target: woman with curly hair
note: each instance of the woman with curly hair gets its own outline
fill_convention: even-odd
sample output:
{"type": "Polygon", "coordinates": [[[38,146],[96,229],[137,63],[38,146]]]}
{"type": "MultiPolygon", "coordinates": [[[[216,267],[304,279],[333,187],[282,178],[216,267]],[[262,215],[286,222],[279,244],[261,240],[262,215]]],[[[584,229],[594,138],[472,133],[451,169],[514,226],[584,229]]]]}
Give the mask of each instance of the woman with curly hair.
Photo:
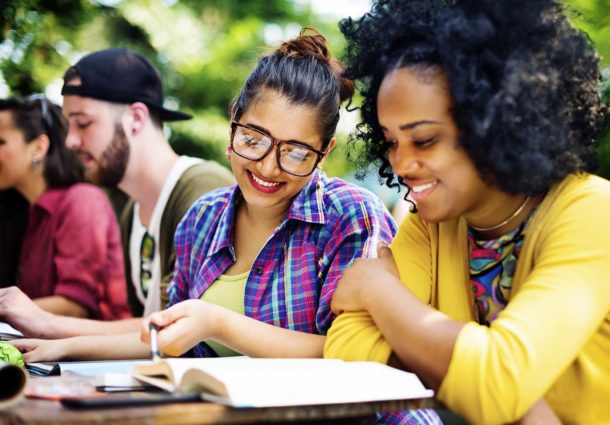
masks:
{"type": "Polygon", "coordinates": [[[531,0],[498,1],[381,0],[360,21],[344,20],[341,27],[348,40],[348,77],[359,81],[364,99],[357,138],[362,141],[360,164],[378,163],[388,186],[406,185],[415,210],[405,218],[391,247],[379,247],[379,259],[360,259],[344,273],[333,298],[332,311],[340,315],[331,326],[325,346],[325,357],[388,362],[411,369],[437,390],[437,398],[472,423],[493,424],[545,416],[573,424],[608,424],[610,396],[610,226],[606,216],[610,206],[610,182],[590,174],[591,156],[608,115],[599,98],[598,59],[587,37],[571,26],[559,1],[531,0]]]}

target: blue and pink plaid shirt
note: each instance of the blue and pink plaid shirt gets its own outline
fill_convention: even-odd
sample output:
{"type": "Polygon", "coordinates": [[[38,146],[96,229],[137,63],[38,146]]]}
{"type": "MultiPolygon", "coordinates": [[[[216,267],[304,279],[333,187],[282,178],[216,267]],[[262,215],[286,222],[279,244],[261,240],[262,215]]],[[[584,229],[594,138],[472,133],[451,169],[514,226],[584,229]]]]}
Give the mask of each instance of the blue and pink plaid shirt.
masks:
{"type": "MultiPolygon", "coordinates": [[[[396,225],[382,202],[368,191],[339,179],[326,177],[323,172],[315,171],[311,180],[295,198],[286,217],[261,250],[254,262],[247,280],[244,303],[247,316],[266,323],[292,330],[325,335],[334,317],[330,309],[330,301],[342,273],[355,259],[376,252],[377,241],[391,242],[396,230],[396,225]]],[[[201,197],[190,209],[177,227],[175,238],[176,262],[173,280],[169,288],[170,304],[200,297],[206,290],[235,260],[233,241],[235,207],[242,196],[238,186],[216,190],[201,197]]],[[[195,347],[195,354],[199,356],[215,355],[205,344],[195,347]]]]}

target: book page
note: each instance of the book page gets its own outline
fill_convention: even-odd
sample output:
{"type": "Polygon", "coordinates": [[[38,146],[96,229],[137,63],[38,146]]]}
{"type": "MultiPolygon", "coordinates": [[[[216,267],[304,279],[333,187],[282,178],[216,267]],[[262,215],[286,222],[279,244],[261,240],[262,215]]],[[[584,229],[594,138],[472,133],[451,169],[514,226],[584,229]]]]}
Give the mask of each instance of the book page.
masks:
{"type": "Polygon", "coordinates": [[[340,360],[320,359],[257,359],[251,364],[233,368],[229,371],[223,371],[219,378],[226,383],[233,405],[247,407],[329,404],[372,401],[412,399],[433,397],[433,391],[426,389],[415,375],[372,362],[344,362],[340,360]]]}

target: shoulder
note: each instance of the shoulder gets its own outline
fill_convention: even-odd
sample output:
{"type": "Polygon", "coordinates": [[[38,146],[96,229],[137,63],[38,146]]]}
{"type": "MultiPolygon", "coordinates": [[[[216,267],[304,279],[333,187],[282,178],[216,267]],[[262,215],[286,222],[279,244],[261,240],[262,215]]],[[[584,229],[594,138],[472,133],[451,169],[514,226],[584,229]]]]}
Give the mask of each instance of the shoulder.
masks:
{"type": "Polygon", "coordinates": [[[110,208],[110,202],[106,194],[99,187],[86,183],[76,183],[65,189],[64,196],[63,205],[69,209],[73,206],[78,207],[79,210],[92,210],[102,208],[110,208]]]}
{"type": "Polygon", "coordinates": [[[583,196],[592,196],[600,199],[601,200],[610,198],[610,181],[595,175],[589,174],[581,174],[579,175],[572,175],[566,178],[564,186],[560,192],[562,197],[567,197],[574,196],[578,197],[583,196]]]}
{"type": "Polygon", "coordinates": [[[210,161],[203,161],[191,166],[184,171],[176,183],[167,202],[164,214],[164,218],[171,216],[172,217],[181,218],[197,199],[213,190],[222,187],[226,187],[234,183],[233,177],[230,171],[216,162],[210,161]]]}
{"type": "Polygon", "coordinates": [[[529,238],[539,247],[548,245],[561,248],[552,252],[563,254],[568,251],[585,249],[581,244],[585,243],[590,247],[608,246],[607,242],[610,238],[610,223],[607,219],[607,212],[610,208],[610,182],[596,176],[587,174],[569,176],[553,187],[546,195],[528,226],[529,238]]]}
{"type": "Polygon", "coordinates": [[[235,187],[223,187],[211,191],[203,195],[196,200],[190,208],[187,214],[190,217],[201,217],[204,213],[214,215],[219,214],[225,210],[229,205],[235,191],[235,187]]]}
{"type": "Polygon", "coordinates": [[[191,166],[184,171],[178,181],[177,185],[196,182],[201,183],[207,183],[211,179],[214,181],[218,181],[220,186],[221,184],[230,185],[235,181],[230,170],[214,161],[208,160],[200,160],[202,161],[191,166]]]}
{"type": "Polygon", "coordinates": [[[387,209],[381,200],[375,195],[366,189],[355,184],[351,183],[339,178],[324,178],[319,181],[324,185],[323,198],[327,213],[335,213],[341,215],[358,210],[362,210],[377,215],[389,216],[387,209]]]}
{"type": "Polygon", "coordinates": [[[601,212],[604,216],[610,206],[610,182],[600,177],[593,175],[584,173],[570,175],[552,188],[547,195],[540,207],[540,212],[550,219],[562,216],[580,216],[583,218],[592,218],[601,212]]]}

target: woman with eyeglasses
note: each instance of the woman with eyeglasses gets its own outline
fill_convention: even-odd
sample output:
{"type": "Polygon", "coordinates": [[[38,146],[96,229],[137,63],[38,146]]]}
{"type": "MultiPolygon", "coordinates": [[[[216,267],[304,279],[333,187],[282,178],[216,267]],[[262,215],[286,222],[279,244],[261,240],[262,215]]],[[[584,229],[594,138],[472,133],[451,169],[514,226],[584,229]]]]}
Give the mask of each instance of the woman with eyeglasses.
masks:
{"type": "Polygon", "coordinates": [[[377,241],[390,241],[396,229],[393,220],[380,200],[365,190],[336,178],[328,178],[319,168],[336,144],[334,135],[341,102],[353,93],[352,82],[341,77],[342,63],[330,57],[325,38],[317,33],[302,32],[300,36],[283,44],[270,54],[262,56],[232,105],[230,141],[227,154],[238,185],[206,194],[191,208],[178,227],[175,239],[177,258],[175,274],[169,290],[172,307],[150,316],[143,326],[143,339],[148,340],[148,323],[160,326],[159,343],[164,352],[178,356],[193,348],[197,356],[223,356],[241,354],[258,357],[321,357],[326,333],[334,317],[330,309],[330,301],[341,273],[354,259],[374,253],[377,241]]]}
{"type": "Polygon", "coordinates": [[[590,173],[597,143],[608,120],[607,107],[600,102],[599,60],[588,38],[571,25],[560,2],[549,0],[521,0],[507,1],[379,0],[359,21],[343,20],[341,27],[348,40],[348,76],[363,82],[363,124],[358,127],[363,164],[377,163],[388,184],[405,184],[418,211],[406,216],[391,247],[380,249],[379,258],[358,260],[344,273],[332,301],[332,310],[339,315],[329,331],[324,353],[327,357],[385,362],[410,369],[437,391],[437,398],[472,424],[538,423],[551,424],[610,424],[610,182],[590,173]]]}
{"type": "Polygon", "coordinates": [[[0,100],[0,241],[0,287],[16,286],[45,310],[62,315],[112,320],[130,316],[124,288],[124,270],[119,231],[115,215],[105,194],[96,187],[84,183],[82,166],[75,153],[66,148],[64,142],[67,132],[67,125],[62,116],[60,108],[40,94],[29,98],[12,98],[0,100]]]}

